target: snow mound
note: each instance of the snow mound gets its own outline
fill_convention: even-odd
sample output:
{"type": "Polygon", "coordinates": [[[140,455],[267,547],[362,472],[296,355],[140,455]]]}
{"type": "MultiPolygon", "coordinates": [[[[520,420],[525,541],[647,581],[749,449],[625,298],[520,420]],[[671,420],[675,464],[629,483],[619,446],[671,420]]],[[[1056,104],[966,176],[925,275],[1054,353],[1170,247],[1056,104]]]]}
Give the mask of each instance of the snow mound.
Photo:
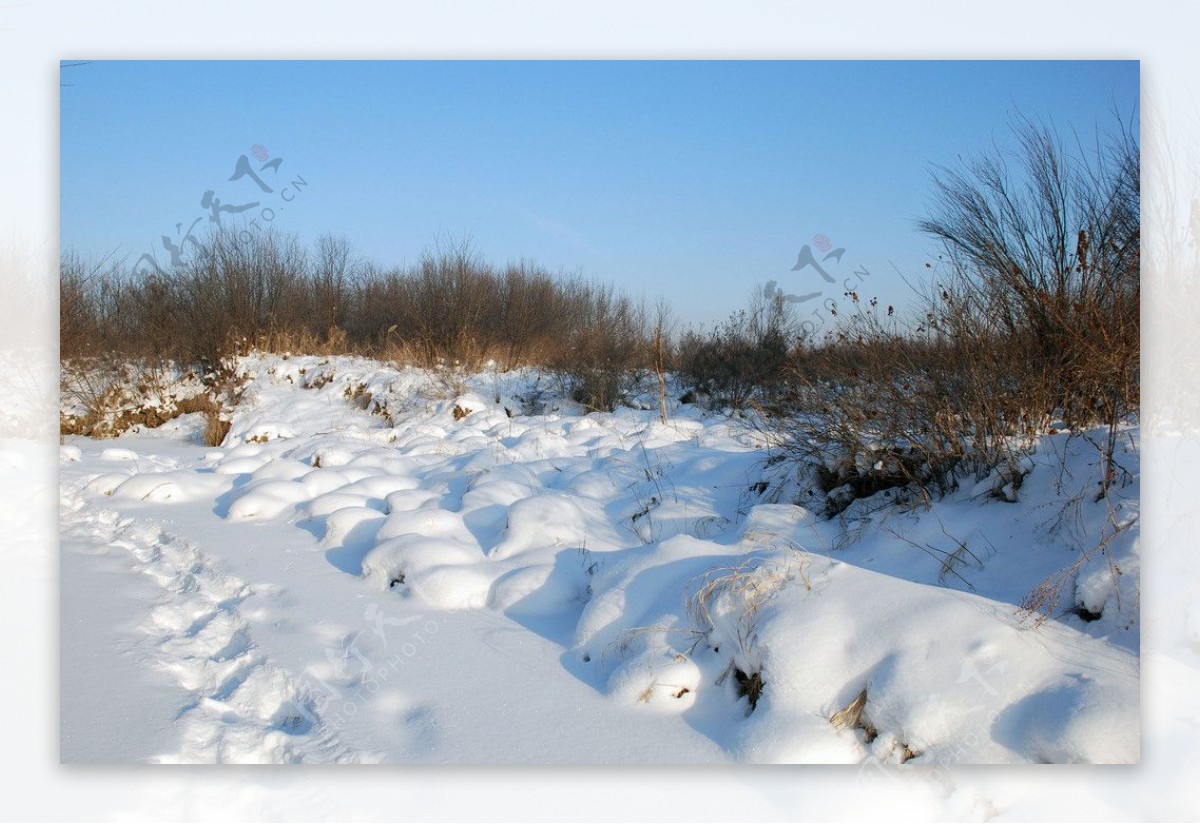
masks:
{"type": "Polygon", "coordinates": [[[183,429],[100,442],[73,436],[59,449],[64,527],[82,553],[111,554],[155,586],[162,596],[144,609],[154,665],[191,698],[180,710],[179,747],[161,761],[487,761],[712,761],[946,765],[972,763],[1133,763],[1139,759],[1139,430],[1124,431],[1116,482],[1101,490],[1101,457],[1082,432],[1045,435],[1014,470],[993,473],[921,508],[866,497],[827,520],[801,468],[777,460],[739,422],[675,403],[666,424],[646,408],[595,414],[545,396],[553,377],[531,371],[462,375],[387,366],[359,358],[272,356],[242,358],[247,385],[222,448],[201,448],[183,429]]]}

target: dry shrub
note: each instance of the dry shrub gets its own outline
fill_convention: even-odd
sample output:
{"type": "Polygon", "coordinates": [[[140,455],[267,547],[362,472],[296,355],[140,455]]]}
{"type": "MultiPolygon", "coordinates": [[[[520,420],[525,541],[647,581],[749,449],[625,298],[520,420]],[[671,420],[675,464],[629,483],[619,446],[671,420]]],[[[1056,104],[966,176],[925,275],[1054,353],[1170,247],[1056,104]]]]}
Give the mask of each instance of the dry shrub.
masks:
{"type": "Polygon", "coordinates": [[[649,354],[653,348],[645,307],[618,293],[610,287],[576,285],[578,290],[574,321],[575,327],[566,339],[566,345],[551,357],[548,365],[561,376],[567,395],[591,410],[612,411],[630,389],[637,370],[650,365],[649,354]]]}
{"type": "Polygon", "coordinates": [[[75,434],[101,438],[115,437],[135,426],[156,427],[177,416],[176,407],[178,400],[169,388],[170,376],[168,367],[140,362],[118,362],[109,358],[84,358],[64,362],[61,371],[62,394],[70,409],[82,412],[60,412],[60,430],[62,434],[75,434]]]}
{"type": "Polygon", "coordinates": [[[182,363],[217,364],[224,355],[256,351],[366,355],[417,366],[470,372],[491,364],[503,370],[528,365],[551,366],[560,372],[583,403],[595,408],[611,408],[619,399],[629,372],[644,360],[650,334],[641,307],[614,290],[571,277],[555,276],[526,261],[500,268],[485,263],[467,242],[441,242],[409,268],[384,270],[356,258],[345,241],[324,236],[308,251],[294,239],[267,231],[244,243],[245,233],[232,226],[194,243],[176,267],[164,270],[140,261],[137,273],[112,260],[91,265],[68,253],[61,258],[60,317],[63,359],[110,354],[127,359],[172,359],[182,363]]]}
{"type": "Polygon", "coordinates": [[[156,428],[185,414],[202,413],[206,418],[205,443],[211,446],[220,445],[230,428],[229,415],[240,399],[246,377],[238,375],[234,360],[225,358],[217,368],[199,377],[197,372],[180,370],[171,362],[158,362],[145,359],[120,361],[110,356],[67,360],[62,363],[61,384],[65,411],[60,413],[60,434],[102,438],[116,437],[135,427],[156,428]]]}
{"type": "Polygon", "coordinates": [[[703,396],[712,407],[741,410],[753,405],[772,405],[778,400],[785,386],[785,379],[793,351],[799,342],[798,327],[792,312],[781,296],[770,297],[756,291],[749,307],[732,314],[726,321],[707,333],[686,332],[680,344],[677,359],[679,372],[692,394],[703,396]]]}
{"type": "Polygon", "coordinates": [[[1000,340],[1025,361],[1012,373],[1021,388],[1041,393],[1044,412],[1077,429],[1102,423],[1110,427],[1110,447],[1105,453],[1105,489],[1115,476],[1112,448],[1118,426],[1140,410],[1140,158],[1132,124],[1121,124],[1090,151],[1069,152],[1050,128],[1021,120],[1015,130],[1021,147],[1014,158],[1001,155],[976,160],[965,169],[936,174],[937,201],[921,229],[942,242],[952,272],[941,292],[944,305],[933,315],[950,339],[1000,340]]]}
{"type": "Polygon", "coordinates": [[[1030,436],[1049,421],[1039,385],[1022,385],[1019,372],[1026,366],[1018,348],[975,338],[948,340],[906,332],[869,309],[848,318],[833,339],[799,357],[790,374],[793,415],[779,421],[774,432],[783,450],[811,468],[814,483],[826,494],[826,515],[836,515],[856,500],[893,488],[914,489],[926,500],[954,489],[963,474],[981,478],[1000,465],[1015,475],[1021,471],[1020,457],[1032,442],[1030,436]]]}
{"type": "Polygon", "coordinates": [[[1138,150],[1128,132],[1121,131],[1091,157],[1068,155],[1047,128],[1020,123],[1019,172],[1004,155],[977,160],[962,171],[941,171],[934,177],[938,198],[922,228],[943,243],[950,272],[922,294],[923,310],[915,324],[903,324],[850,291],[836,331],[799,357],[790,373],[792,416],[775,433],[784,449],[811,467],[814,481],[828,494],[827,514],[837,514],[853,500],[892,487],[916,488],[926,500],[954,488],[964,474],[981,478],[1000,466],[1019,486],[1023,453],[1033,446],[1033,437],[1058,422],[1075,429],[1101,424],[1109,426],[1101,491],[1117,476],[1113,458],[1118,428],[1139,411],[1139,249],[1138,150]]]}
{"type": "Polygon", "coordinates": [[[217,398],[214,393],[206,392],[182,400],[176,406],[178,415],[197,413],[203,413],[205,420],[205,427],[203,437],[206,446],[217,447],[222,445],[232,426],[231,422],[228,418],[228,412],[217,398]]]}

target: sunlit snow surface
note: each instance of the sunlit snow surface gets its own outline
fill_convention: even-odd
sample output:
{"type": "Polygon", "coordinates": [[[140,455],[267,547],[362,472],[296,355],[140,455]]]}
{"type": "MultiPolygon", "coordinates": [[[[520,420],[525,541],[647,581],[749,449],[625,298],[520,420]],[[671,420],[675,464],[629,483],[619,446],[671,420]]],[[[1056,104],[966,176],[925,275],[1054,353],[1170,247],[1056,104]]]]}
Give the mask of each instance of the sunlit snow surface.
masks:
{"type": "Polygon", "coordinates": [[[199,414],[108,441],[68,438],[60,448],[62,577],[62,755],[63,761],[562,763],[804,762],[873,765],[1053,762],[1132,763],[1139,759],[1139,430],[1123,432],[1118,458],[1122,473],[1106,500],[1096,500],[1100,453],[1087,438],[1060,434],[1042,439],[1016,503],[1003,502],[972,483],[928,509],[863,501],[831,521],[792,502],[809,500],[793,466],[771,462],[761,437],[732,418],[675,405],[665,426],[653,406],[590,414],[559,397],[553,378],[533,372],[478,374],[460,381],[357,359],[271,356],[244,360],[251,380],[223,446],[204,447],[199,414]],[[1018,607],[1041,583],[1063,581],[1057,606],[1040,626],[1018,607]]]}

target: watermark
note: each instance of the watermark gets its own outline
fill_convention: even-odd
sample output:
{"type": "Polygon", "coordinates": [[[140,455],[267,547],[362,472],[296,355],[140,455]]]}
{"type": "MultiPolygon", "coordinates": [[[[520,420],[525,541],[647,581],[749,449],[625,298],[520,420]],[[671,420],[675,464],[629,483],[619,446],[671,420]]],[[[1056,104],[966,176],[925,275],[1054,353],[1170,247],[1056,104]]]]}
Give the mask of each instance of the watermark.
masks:
{"type": "Polygon", "coordinates": [[[362,708],[391,681],[395,681],[427,645],[439,629],[436,621],[421,615],[398,618],[390,616],[374,602],[365,608],[363,619],[368,626],[344,638],[338,646],[324,650],[328,671],[325,678],[309,669],[301,676],[296,698],[292,700],[290,708],[291,726],[325,724],[337,731],[357,715],[362,708]],[[378,642],[360,644],[365,636],[378,638],[378,642]],[[388,628],[406,628],[402,634],[388,628]]]}
{"type": "Polygon", "coordinates": [[[275,220],[286,204],[290,204],[309,184],[300,174],[289,180],[280,175],[283,157],[271,159],[268,150],[261,144],[255,144],[250,152],[258,162],[257,169],[246,154],[239,156],[234,165],[233,173],[225,183],[233,183],[243,180],[256,185],[259,199],[240,202],[225,202],[213,188],[203,192],[198,205],[208,213],[193,219],[185,231],[183,222],[175,223],[175,236],[161,235],[161,245],[169,260],[166,270],[160,264],[154,252],[146,252],[137,259],[132,268],[134,274],[154,273],[165,276],[184,267],[186,252],[206,255],[207,249],[194,233],[199,223],[215,224],[217,229],[223,229],[222,216],[245,215],[249,218],[246,228],[237,231],[235,243],[249,246],[275,220]],[[260,198],[264,194],[274,196],[266,200],[260,198]],[[270,172],[269,182],[263,178],[270,172]]]}
{"type": "MultiPolygon", "coordinates": [[[[821,255],[819,260],[810,245],[806,244],[800,250],[796,263],[790,271],[795,272],[811,269],[827,284],[838,284],[838,278],[828,270],[834,266],[840,267],[846,251],[845,247],[834,248],[832,241],[825,234],[817,234],[811,241],[821,255]]],[[[811,312],[811,318],[806,315],[800,324],[801,334],[811,336],[824,326],[826,319],[837,315],[837,304],[833,297],[827,297],[811,312]]],[[[774,279],[764,286],[763,293],[768,300],[778,300],[792,304],[799,304],[823,298],[824,290],[800,294],[786,293],[774,279]]],[[[844,277],[841,282],[845,295],[857,294],[858,285],[872,274],[865,266],[857,265],[851,274],[844,277]]]]}
{"type": "MultiPolygon", "coordinates": [[[[1010,707],[1034,692],[1036,684],[1024,678],[1014,680],[1006,676],[1010,661],[994,661],[983,671],[969,658],[962,665],[953,686],[967,685],[977,690],[978,700],[965,707],[959,706],[935,715],[920,731],[878,729],[875,735],[889,734],[891,749],[867,746],[870,752],[860,767],[857,780],[861,784],[874,785],[911,782],[916,777],[923,777],[948,789],[952,786],[949,771],[952,767],[979,763],[980,748],[990,741],[1003,713],[1010,707]],[[911,760],[911,767],[920,767],[917,773],[899,766],[911,760]]],[[[889,713],[887,703],[872,703],[870,715],[882,719],[899,712],[889,713]]],[[[930,705],[936,705],[938,697],[929,696],[930,705]]]]}

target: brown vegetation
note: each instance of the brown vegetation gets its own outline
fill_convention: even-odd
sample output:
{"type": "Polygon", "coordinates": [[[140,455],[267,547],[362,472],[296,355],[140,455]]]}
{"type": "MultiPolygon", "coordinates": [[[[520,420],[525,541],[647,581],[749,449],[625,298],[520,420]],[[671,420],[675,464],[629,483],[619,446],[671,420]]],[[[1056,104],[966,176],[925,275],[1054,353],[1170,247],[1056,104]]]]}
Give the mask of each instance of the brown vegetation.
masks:
{"type": "Polygon", "coordinates": [[[1092,155],[1068,153],[1048,129],[1024,121],[1017,127],[1020,149],[1015,159],[998,154],[935,175],[936,200],[921,228],[942,243],[947,272],[923,294],[922,317],[906,326],[851,291],[837,331],[819,345],[798,353],[789,370],[790,400],[797,412],[778,428],[786,449],[816,466],[816,480],[830,495],[830,515],[857,498],[894,486],[916,487],[924,496],[946,492],[965,474],[979,479],[998,468],[1019,488],[1022,456],[1033,438],[1055,425],[1074,430],[1103,424],[1109,429],[1100,494],[1116,477],[1113,455],[1118,427],[1139,411],[1139,304],[1140,290],[1139,169],[1136,142],[1123,130],[1092,155]]]}

